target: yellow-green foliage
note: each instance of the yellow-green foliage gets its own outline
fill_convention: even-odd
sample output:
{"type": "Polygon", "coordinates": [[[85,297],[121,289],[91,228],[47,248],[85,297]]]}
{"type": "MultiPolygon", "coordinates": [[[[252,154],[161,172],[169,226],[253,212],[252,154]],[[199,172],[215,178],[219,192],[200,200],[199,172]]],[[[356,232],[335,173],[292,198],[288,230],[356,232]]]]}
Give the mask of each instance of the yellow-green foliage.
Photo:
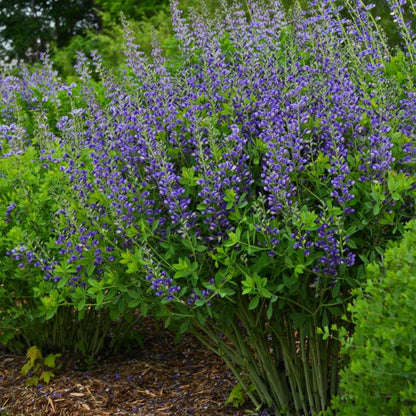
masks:
{"type": "Polygon", "coordinates": [[[27,361],[23,366],[21,370],[21,374],[28,377],[26,383],[27,385],[36,386],[40,382],[48,384],[49,382],[55,375],[53,371],[58,368],[56,364],[56,359],[62,355],[60,353],[56,354],[50,354],[44,358],[40,349],[36,346],[31,346],[28,350],[26,355],[27,361]]]}
{"type": "Polygon", "coordinates": [[[368,267],[369,279],[366,286],[358,292],[358,297],[350,309],[356,326],[354,334],[343,347],[350,359],[349,366],[342,373],[342,386],[345,392],[339,404],[340,416],[354,416],[358,415],[375,416],[404,416],[416,414],[416,248],[416,220],[409,223],[407,231],[402,241],[387,250],[382,264],[373,264],[368,267]]]}

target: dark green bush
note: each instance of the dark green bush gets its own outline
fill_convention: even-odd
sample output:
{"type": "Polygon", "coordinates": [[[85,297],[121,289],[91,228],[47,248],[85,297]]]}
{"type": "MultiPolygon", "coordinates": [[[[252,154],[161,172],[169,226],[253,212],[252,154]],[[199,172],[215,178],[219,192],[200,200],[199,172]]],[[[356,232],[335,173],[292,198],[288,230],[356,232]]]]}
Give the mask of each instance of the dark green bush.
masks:
{"type": "Polygon", "coordinates": [[[416,253],[416,221],[411,221],[402,241],[393,245],[386,251],[383,263],[370,265],[368,269],[369,278],[366,286],[358,291],[358,297],[350,308],[355,326],[355,331],[343,347],[350,360],[349,366],[342,373],[342,386],[345,392],[339,405],[340,415],[392,416],[397,415],[405,416],[416,414],[416,253]]]}

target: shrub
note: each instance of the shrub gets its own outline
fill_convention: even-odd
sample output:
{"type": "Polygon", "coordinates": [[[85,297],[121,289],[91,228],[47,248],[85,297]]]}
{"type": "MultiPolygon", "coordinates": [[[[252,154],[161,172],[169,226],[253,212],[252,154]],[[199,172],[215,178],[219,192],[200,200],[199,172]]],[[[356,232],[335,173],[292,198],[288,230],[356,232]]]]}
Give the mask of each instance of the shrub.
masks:
{"type": "MultiPolygon", "coordinates": [[[[2,220],[0,224],[0,318],[1,326],[0,339],[10,350],[21,353],[34,344],[39,345],[42,349],[80,352],[84,357],[94,358],[105,353],[110,354],[119,348],[129,338],[134,339],[127,331],[138,319],[134,319],[134,310],[124,314],[124,319],[114,323],[120,313],[119,308],[114,316],[113,308],[119,306],[115,300],[111,312],[106,304],[100,306],[100,310],[93,309],[100,297],[99,287],[88,291],[76,284],[78,278],[74,274],[69,282],[68,275],[72,267],[61,267],[61,274],[52,276],[47,270],[58,272],[56,259],[62,256],[55,245],[56,231],[53,226],[59,224],[58,220],[62,206],[67,206],[71,196],[68,177],[59,167],[59,151],[47,154],[44,160],[33,146],[25,147],[23,154],[14,154],[0,159],[0,172],[4,172],[0,180],[0,212],[2,220]]],[[[94,271],[90,269],[90,277],[94,278],[94,271]]],[[[90,259],[89,264],[93,265],[94,260],[90,259]]]]}
{"type": "MultiPolygon", "coordinates": [[[[118,300],[121,296],[118,291],[104,292],[96,281],[97,251],[102,243],[98,244],[95,251],[83,260],[92,284],[89,288],[84,282],[79,282],[78,269],[66,260],[73,254],[74,249],[68,243],[65,248],[56,243],[58,234],[63,230],[68,231],[71,224],[70,218],[62,214],[72,212],[78,204],[68,176],[65,172],[65,164],[74,143],[65,150],[49,124],[60,118],[58,113],[67,111],[73,87],[60,85],[46,60],[44,68],[31,74],[27,72],[20,78],[3,78],[0,84],[3,90],[2,123],[0,131],[0,341],[10,350],[21,353],[34,344],[45,350],[75,351],[90,359],[106,353],[110,355],[129,340],[140,342],[139,334],[130,335],[129,330],[137,321],[135,310],[124,311],[118,300]],[[64,255],[65,260],[58,264],[64,255]]],[[[77,219],[83,222],[79,213],[77,219]]]]}
{"type": "MultiPolygon", "coordinates": [[[[31,245],[35,251],[39,241],[48,243],[53,234],[50,231],[53,215],[59,208],[59,200],[54,199],[61,194],[67,177],[57,169],[46,169],[40,162],[36,163],[35,159],[39,157],[34,147],[26,147],[23,154],[0,158],[0,170],[2,174],[0,181],[0,211],[2,219],[0,223],[0,258],[1,270],[0,279],[1,329],[2,343],[8,343],[16,334],[16,330],[20,327],[20,333],[25,339],[25,327],[31,319],[39,318],[37,309],[42,304],[34,291],[42,285],[42,272],[33,250],[24,245],[24,241],[31,241],[31,245]]],[[[14,339],[12,343],[15,350],[21,351],[18,340],[14,339]]],[[[28,346],[21,347],[26,350],[28,346]]]]}
{"type": "Polygon", "coordinates": [[[355,328],[354,333],[344,345],[344,352],[350,360],[348,367],[341,372],[341,385],[343,393],[339,408],[339,415],[360,415],[375,416],[412,415],[416,414],[416,354],[414,347],[416,340],[416,324],[415,320],[416,306],[416,221],[411,221],[402,241],[391,245],[386,251],[382,262],[372,264],[367,267],[368,275],[367,283],[357,290],[357,298],[349,308],[355,328]]]}

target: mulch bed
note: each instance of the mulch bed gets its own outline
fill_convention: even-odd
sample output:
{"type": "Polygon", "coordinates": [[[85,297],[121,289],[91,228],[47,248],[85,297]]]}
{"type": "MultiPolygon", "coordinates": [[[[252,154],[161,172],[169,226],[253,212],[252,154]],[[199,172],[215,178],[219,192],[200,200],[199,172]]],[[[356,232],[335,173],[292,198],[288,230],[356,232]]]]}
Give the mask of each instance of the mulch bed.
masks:
{"type": "Polygon", "coordinates": [[[69,416],[158,415],[163,416],[180,415],[241,416],[246,414],[243,408],[238,409],[224,403],[235,384],[233,377],[221,361],[198,341],[190,335],[185,335],[179,343],[174,344],[174,335],[163,329],[156,330],[152,326],[145,337],[143,348],[123,353],[111,358],[100,361],[91,369],[83,370],[75,356],[63,356],[57,362],[63,366],[55,371],[56,375],[48,384],[30,388],[25,385],[27,378],[19,374],[26,357],[13,355],[0,348],[0,416],[39,416],[52,415],[69,416]]]}

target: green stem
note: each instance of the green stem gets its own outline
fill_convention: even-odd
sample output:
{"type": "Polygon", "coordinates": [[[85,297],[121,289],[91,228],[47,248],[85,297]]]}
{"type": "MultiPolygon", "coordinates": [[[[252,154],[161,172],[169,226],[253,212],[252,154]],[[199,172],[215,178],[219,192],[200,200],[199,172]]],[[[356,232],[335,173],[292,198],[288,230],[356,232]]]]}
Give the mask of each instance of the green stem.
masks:
{"type": "Polygon", "coordinates": [[[306,388],[310,409],[311,413],[314,414],[316,413],[316,406],[314,392],[314,384],[310,366],[309,361],[309,341],[306,336],[304,329],[300,328],[300,349],[301,359],[303,366],[303,370],[306,388]],[[305,344],[308,343],[308,346],[305,344]]]}
{"type": "Polygon", "coordinates": [[[233,325],[234,335],[234,340],[233,340],[239,351],[246,360],[244,367],[248,373],[250,380],[254,385],[256,390],[261,398],[264,398],[268,406],[272,406],[274,403],[273,397],[271,396],[267,385],[263,382],[264,376],[261,370],[264,366],[259,368],[258,364],[255,359],[247,344],[246,340],[243,339],[241,332],[237,326],[233,325]]]}
{"type": "Polygon", "coordinates": [[[315,327],[310,329],[309,340],[311,344],[310,349],[312,357],[312,372],[313,372],[316,384],[317,392],[319,396],[319,401],[320,407],[318,407],[318,410],[324,410],[326,406],[327,402],[326,395],[326,390],[324,380],[325,378],[322,373],[324,372],[326,375],[325,367],[324,369],[321,354],[321,349],[325,349],[323,345],[319,345],[319,342],[314,332],[315,327]]]}
{"type": "Polygon", "coordinates": [[[190,331],[200,342],[217,355],[224,361],[244,390],[254,405],[258,408],[262,405],[253,394],[249,387],[242,378],[238,368],[243,368],[245,367],[243,359],[238,354],[237,356],[226,343],[218,339],[206,326],[202,327],[197,322],[194,327],[200,330],[194,330],[191,325],[190,331]],[[207,335],[207,338],[201,335],[201,331],[207,335]]]}
{"type": "Polygon", "coordinates": [[[331,349],[330,347],[331,355],[331,363],[330,386],[330,396],[331,398],[338,394],[338,389],[339,367],[339,363],[340,343],[337,339],[333,339],[329,342],[331,342],[331,349]]]}
{"type": "Polygon", "coordinates": [[[261,404],[253,394],[240,375],[240,374],[230,360],[225,356],[222,357],[227,366],[232,372],[238,382],[244,390],[248,396],[249,398],[256,408],[260,408],[261,404]]]}
{"type": "Polygon", "coordinates": [[[270,352],[264,344],[265,343],[258,340],[254,343],[254,347],[257,353],[259,361],[260,361],[266,373],[267,378],[269,386],[272,391],[274,396],[277,400],[281,409],[288,409],[288,399],[290,390],[287,384],[286,376],[283,372],[280,376],[277,372],[277,364],[272,361],[270,352]]]}
{"type": "Polygon", "coordinates": [[[190,326],[189,331],[204,345],[211,351],[217,355],[221,356],[226,353],[239,366],[243,366],[243,360],[239,354],[232,350],[232,347],[222,340],[215,334],[209,329],[207,325],[201,326],[198,320],[194,320],[190,326]],[[206,337],[201,334],[205,333],[206,337]]]}
{"type": "MultiPolygon", "coordinates": [[[[288,377],[297,414],[299,413],[301,408],[306,415],[307,413],[307,408],[303,392],[304,386],[301,378],[299,369],[295,367],[294,361],[300,359],[298,358],[295,351],[290,352],[290,344],[294,349],[296,345],[291,332],[294,329],[289,326],[286,329],[290,342],[278,333],[273,326],[271,329],[279,343],[286,368],[288,372],[288,377]]],[[[273,346],[274,350],[277,346],[273,346]]]]}
{"type": "MultiPolygon", "coordinates": [[[[239,303],[240,307],[238,311],[239,316],[243,323],[245,329],[248,333],[251,342],[255,351],[257,359],[260,363],[260,368],[264,371],[268,386],[271,389],[273,396],[272,402],[267,404],[274,404],[283,409],[288,409],[288,399],[287,401],[289,390],[286,380],[286,376],[283,374],[279,376],[277,369],[277,363],[273,362],[272,355],[265,340],[264,328],[260,328],[255,325],[255,321],[248,309],[247,300],[242,296],[239,303]]],[[[241,331],[237,329],[238,335],[241,335],[241,331]]]]}

